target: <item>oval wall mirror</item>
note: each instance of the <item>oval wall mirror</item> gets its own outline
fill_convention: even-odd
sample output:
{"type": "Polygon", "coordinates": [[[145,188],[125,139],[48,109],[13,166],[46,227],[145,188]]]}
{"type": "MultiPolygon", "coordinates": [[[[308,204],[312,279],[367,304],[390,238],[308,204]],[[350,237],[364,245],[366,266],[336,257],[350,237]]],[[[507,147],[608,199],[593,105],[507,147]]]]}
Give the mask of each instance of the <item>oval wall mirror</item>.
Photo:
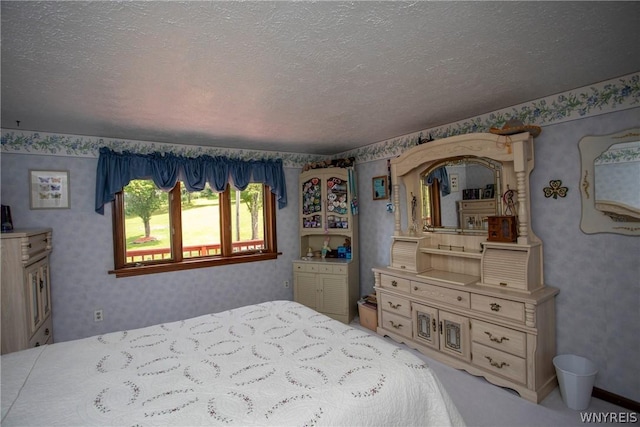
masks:
{"type": "Polygon", "coordinates": [[[599,136],[588,136],[581,139],[579,145],[581,156],[581,185],[582,211],[580,227],[587,234],[606,232],[633,235],[640,235],[640,181],[640,129],[635,128],[609,135],[599,136]]]}

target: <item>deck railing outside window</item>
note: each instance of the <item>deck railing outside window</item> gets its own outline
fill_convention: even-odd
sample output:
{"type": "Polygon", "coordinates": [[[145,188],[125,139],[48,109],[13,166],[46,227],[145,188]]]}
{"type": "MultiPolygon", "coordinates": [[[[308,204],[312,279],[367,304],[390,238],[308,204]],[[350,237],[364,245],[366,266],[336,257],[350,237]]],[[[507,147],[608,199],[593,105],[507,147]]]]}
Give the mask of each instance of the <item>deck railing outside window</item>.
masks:
{"type": "MultiPolygon", "coordinates": [[[[170,248],[143,248],[145,249],[126,250],[126,262],[129,263],[154,260],[167,259],[171,257],[171,253],[170,248]]],[[[220,244],[205,245],[187,246],[183,247],[183,257],[208,256],[220,254],[220,244]]],[[[238,252],[264,249],[264,240],[251,240],[232,243],[233,253],[238,252]]]]}

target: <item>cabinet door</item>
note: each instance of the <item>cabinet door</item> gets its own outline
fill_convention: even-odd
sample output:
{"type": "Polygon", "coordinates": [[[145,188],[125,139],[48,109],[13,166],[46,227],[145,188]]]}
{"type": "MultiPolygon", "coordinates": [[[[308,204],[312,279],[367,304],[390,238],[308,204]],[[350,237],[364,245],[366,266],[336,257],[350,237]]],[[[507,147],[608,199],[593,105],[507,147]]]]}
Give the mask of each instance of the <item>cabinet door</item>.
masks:
{"type": "Polygon", "coordinates": [[[440,343],[440,350],[445,353],[470,361],[470,345],[469,322],[468,318],[450,313],[445,311],[439,311],[440,343]]]}
{"type": "Polygon", "coordinates": [[[26,280],[25,284],[27,288],[25,294],[27,297],[26,303],[27,307],[27,315],[29,323],[29,327],[28,331],[30,337],[38,329],[44,318],[41,301],[41,287],[44,287],[44,283],[41,278],[42,261],[29,265],[25,270],[25,274],[26,280]]]}
{"type": "Polygon", "coordinates": [[[318,309],[318,290],[316,278],[316,273],[302,273],[296,272],[294,275],[294,300],[297,302],[315,310],[318,309]]]}
{"type": "Polygon", "coordinates": [[[320,274],[318,277],[319,284],[318,286],[320,299],[318,311],[331,314],[340,315],[346,315],[348,310],[347,280],[346,275],[328,275],[320,274]]]}
{"type": "Polygon", "coordinates": [[[349,230],[351,224],[349,224],[349,201],[347,189],[347,180],[336,176],[331,176],[325,180],[324,184],[326,188],[327,206],[327,229],[336,229],[349,230]]]}
{"type": "Polygon", "coordinates": [[[439,322],[437,309],[419,304],[412,304],[413,312],[414,338],[419,342],[437,349],[439,348],[439,337],[438,328],[439,322]]]}
{"type": "Polygon", "coordinates": [[[48,261],[41,265],[40,272],[40,278],[42,285],[40,288],[40,297],[43,317],[46,318],[51,311],[50,281],[50,274],[49,265],[48,261]]]}
{"type": "Polygon", "coordinates": [[[324,224],[324,217],[322,199],[323,201],[322,190],[322,181],[320,177],[314,176],[301,183],[302,198],[301,201],[301,226],[303,230],[321,229],[324,224]]]}

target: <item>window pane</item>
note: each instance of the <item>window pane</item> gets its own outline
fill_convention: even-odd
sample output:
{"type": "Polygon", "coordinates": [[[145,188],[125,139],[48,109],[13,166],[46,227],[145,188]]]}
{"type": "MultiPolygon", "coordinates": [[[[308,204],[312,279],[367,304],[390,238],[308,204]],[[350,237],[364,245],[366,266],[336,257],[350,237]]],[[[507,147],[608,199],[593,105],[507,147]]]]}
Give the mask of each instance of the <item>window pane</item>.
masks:
{"type": "Polygon", "coordinates": [[[220,218],[220,213],[219,206],[220,194],[213,192],[208,183],[203,191],[189,193],[183,187],[181,191],[182,229],[183,258],[192,258],[204,256],[221,255],[220,218]]]}
{"type": "Polygon", "coordinates": [[[235,189],[231,188],[231,197],[232,249],[234,253],[238,252],[253,251],[265,248],[264,233],[264,185],[254,183],[249,185],[244,191],[239,191],[235,189]]]}
{"type": "Polygon", "coordinates": [[[133,263],[164,259],[171,259],[170,223],[168,209],[168,194],[156,188],[153,182],[149,180],[133,180],[124,189],[124,207],[125,219],[124,230],[126,249],[126,263],[133,263]]]}

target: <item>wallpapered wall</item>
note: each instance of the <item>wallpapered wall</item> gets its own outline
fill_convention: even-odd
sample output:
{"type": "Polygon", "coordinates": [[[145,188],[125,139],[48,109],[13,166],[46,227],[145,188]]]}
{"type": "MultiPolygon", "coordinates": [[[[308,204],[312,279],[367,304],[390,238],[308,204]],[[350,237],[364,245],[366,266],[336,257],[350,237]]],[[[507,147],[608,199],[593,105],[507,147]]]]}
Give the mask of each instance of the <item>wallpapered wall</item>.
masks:
{"type": "MultiPolygon", "coordinates": [[[[274,299],[292,299],[292,289],[283,288],[283,280],[292,281],[292,259],[299,253],[296,181],[302,164],[315,158],[311,156],[284,154],[289,205],[277,213],[278,246],[283,255],[271,261],[117,279],[106,272],[113,267],[110,206],[102,217],[93,211],[97,146],[136,146],[143,152],[167,150],[166,145],[83,137],[2,130],[1,201],[11,206],[15,225],[19,227],[51,226],[54,231],[54,250],[52,256],[52,291],[54,315],[54,339],[64,341],[116,330],[136,328],[274,299]],[[28,198],[28,169],[65,169],[70,171],[71,210],[30,210],[28,198]],[[103,308],[105,321],[93,323],[93,310],[103,308]]],[[[558,352],[584,355],[595,361],[599,368],[596,386],[640,402],[640,341],[636,329],[640,321],[640,291],[640,238],[610,234],[586,235],[580,231],[580,157],[577,143],[584,135],[601,135],[640,125],[640,74],[629,77],[545,99],[424,132],[438,138],[465,132],[484,131],[492,124],[498,124],[511,114],[520,116],[527,122],[543,126],[543,133],[535,139],[536,166],[531,177],[532,224],[535,232],[544,242],[545,282],[560,289],[556,304],[558,352]],[[552,179],[559,179],[570,189],[566,198],[545,198],[542,190],[552,179]]],[[[371,177],[387,174],[386,160],[414,145],[419,133],[373,144],[351,153],[341,153],[339,157],[356,155],[360,200],[361,295],[373,291],[372,267],[388,265],[394,215],[386,212],[386,202],[371,200],[371,177]]],[[[204,153],[203,147],[174,146],[167,148],[184,154],[204,153]]],[[[242,156],[255,156],[261,153],[242,151],[242,156]]]]}

